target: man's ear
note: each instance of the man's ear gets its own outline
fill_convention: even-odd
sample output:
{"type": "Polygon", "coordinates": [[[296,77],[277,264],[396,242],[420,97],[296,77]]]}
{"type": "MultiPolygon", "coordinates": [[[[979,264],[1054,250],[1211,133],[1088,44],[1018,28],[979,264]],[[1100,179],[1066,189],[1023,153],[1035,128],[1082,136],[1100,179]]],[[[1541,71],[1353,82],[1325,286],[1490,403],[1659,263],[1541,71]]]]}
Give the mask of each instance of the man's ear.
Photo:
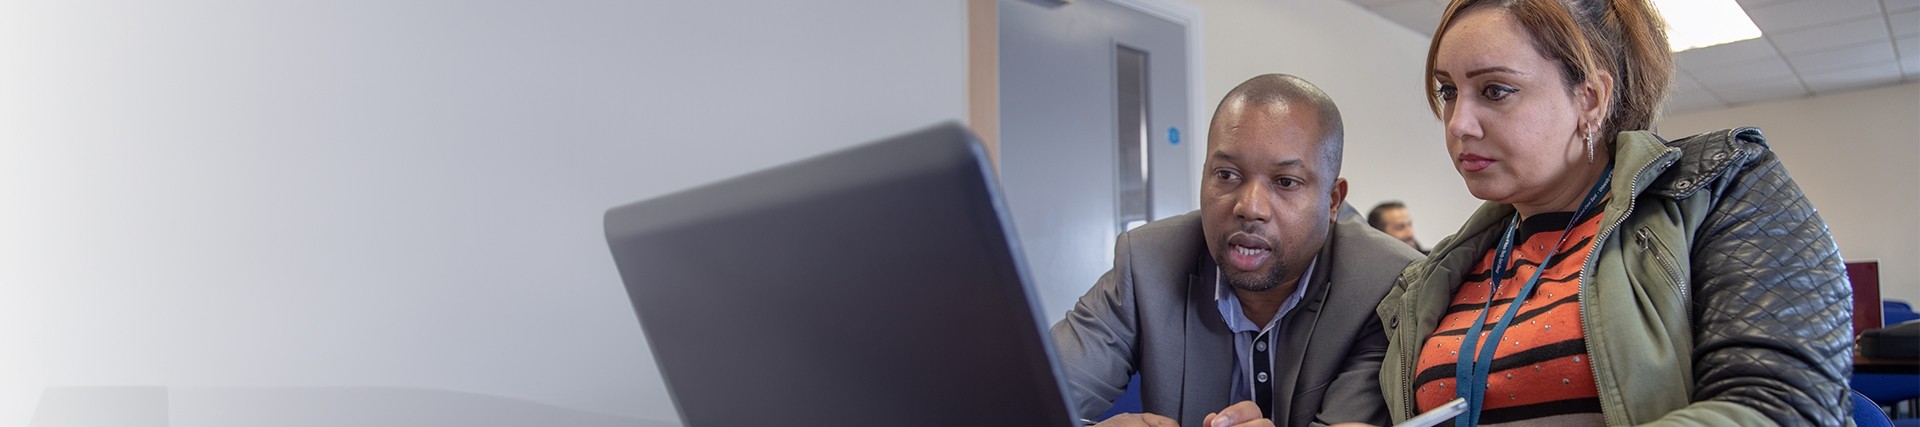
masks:
{"type": "Polygon", "coordinates": [[[1330,193],[1329,222],[1337,222],[1341,211],[1344,204],[1344,200],[1347,195],[1348,189],[1348,183],[1346,179],[1337,177],[1333,184],[1330,193]]]}

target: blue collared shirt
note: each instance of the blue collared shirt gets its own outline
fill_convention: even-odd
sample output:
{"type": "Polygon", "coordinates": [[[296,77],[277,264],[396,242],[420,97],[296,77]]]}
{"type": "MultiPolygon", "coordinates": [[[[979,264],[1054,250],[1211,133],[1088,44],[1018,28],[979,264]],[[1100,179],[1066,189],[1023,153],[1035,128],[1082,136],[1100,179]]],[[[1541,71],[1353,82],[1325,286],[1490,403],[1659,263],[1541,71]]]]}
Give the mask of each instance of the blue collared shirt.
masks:
{"type": "MultiPolygon", "coordinates": [[[[1263,332],[1276,330],[1284,325],[1283,320],[1290,311],[1296,307],[1304,295],[1317,262],[1317,257],[1300,277],[1298,286],[1265,326],[1256,326],[1244,313],[1238,297],[1222,278],[1223,273],[1216,268],[1215,276],[1216,285],[1215,300],[1225,322],[1234,335],[1236,363],[1234,367],[1230,402],[1235,403],[1254,399],[1253,386],[1272,387],[1273,379],[1253,379],[1252,355],[1255,336],[1263,332]]],[[[1277,333],[1267,334],[1265,345],[1271,349],[1269,355],[1278,354],[1277,333]]],[[[1267,363],[1269,373],[1273,362],[1270,358],[1257,363],[1267,363]]]]}

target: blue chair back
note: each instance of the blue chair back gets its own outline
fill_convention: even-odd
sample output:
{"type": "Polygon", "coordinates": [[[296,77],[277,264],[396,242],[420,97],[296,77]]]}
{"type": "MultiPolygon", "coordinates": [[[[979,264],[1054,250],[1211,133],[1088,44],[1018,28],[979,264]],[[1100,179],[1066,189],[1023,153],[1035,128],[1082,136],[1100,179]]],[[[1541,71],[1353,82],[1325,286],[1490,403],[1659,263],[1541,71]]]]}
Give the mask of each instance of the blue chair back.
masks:
{"type": "Polygon", "coordinates": [[[1137,373],[1131,376],[1127,390],[1116,399],[1113,405],[1107,412],[1096,418],[1091,419],[1097,421],[1106,419],[1119,414],[1128,413],[1139,413],[1143,411],[1140,388],[1140,377],[1137,373]]]}
{"type": "Polygon", "coordinates": [[[1920,319],[1920,313],[1916,313],[1908,303],[1900,300],[1884,300],[1882,310],[1883,326],[1889,326],[1916,319],[1920,319]]]}
{"type": "Polygon", "coordinates": [[[1878,404],[1859,392],[1850,390],[1853,408],[1853,419],[1857,427],[1893,427],[1892,421],[1882,410],[1878,404]]]}

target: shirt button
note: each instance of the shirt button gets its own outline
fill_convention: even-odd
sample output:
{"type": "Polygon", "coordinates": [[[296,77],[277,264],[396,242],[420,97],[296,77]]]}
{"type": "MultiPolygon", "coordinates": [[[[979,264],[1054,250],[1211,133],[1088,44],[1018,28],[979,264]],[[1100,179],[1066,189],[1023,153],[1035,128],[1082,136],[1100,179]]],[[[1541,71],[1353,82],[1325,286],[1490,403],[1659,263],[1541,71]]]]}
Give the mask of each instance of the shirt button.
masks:
{"type": "Polygon", "coordinates": [[[1260,372],[1262,373],[1257,373],[1256,378],[1257,382],[1264,383],[1267,381],[1268,375],[1264,372],[1260,372]]]}
{"type": "Polygon", "coordinates": [[[1262,351],[1266,350],[1267,346],[1265,341],[1260,341],[1255,343],[1255,350],[1262,351]]]}

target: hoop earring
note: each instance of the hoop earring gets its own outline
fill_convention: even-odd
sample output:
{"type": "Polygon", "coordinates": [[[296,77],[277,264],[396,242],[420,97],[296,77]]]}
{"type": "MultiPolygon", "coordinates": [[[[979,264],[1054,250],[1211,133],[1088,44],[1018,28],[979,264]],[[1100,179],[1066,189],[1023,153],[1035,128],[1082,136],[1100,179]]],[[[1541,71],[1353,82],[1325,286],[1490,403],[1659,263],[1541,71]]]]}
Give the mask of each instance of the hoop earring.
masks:
{"type": "Polygon", "coordinates": [[[1589,131],[1585,133],[1584,138],[1588,154],[1589,164],[1593,163],[1595,159],[1594,133],[1589,127],[1589,131]]]}

